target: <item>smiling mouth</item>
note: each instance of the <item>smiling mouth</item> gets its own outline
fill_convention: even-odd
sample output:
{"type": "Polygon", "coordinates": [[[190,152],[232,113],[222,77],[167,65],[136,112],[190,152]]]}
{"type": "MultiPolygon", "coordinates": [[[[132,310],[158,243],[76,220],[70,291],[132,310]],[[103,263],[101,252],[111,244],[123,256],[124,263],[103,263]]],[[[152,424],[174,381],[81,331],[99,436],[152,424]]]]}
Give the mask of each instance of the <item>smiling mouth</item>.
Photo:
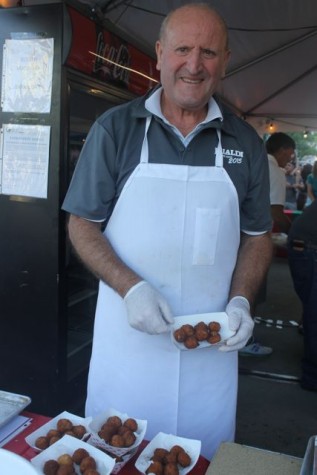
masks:
{"type": "Polygon", "coordinates": [[[193,85],[199,84],[204,80],[202,79],[192,79],[184,77],[181,77],[181,80],[187,84],[195,84],[193,85]]]}

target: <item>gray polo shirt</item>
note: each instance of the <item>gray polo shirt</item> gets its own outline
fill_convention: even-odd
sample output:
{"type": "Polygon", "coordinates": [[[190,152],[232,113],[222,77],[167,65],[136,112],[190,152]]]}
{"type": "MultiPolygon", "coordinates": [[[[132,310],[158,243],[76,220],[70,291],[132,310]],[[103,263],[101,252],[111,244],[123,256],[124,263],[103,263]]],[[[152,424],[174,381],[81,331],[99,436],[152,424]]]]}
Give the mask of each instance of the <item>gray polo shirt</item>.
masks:
{"type": "MultiPolygon", "coordinates": [[[[223,120],[217,118],[203,122],[189,143],[185,145],[173,128],[159,117],[154,114],[148,131],[149,163],[166,163],[193,166],[215,166],[215,152],[218,142],[216,129],[220,127],[224,161],[224,166],[237,190],[239,201],[241,230],[250,234],[266,232],[271,229],[271,220],[269,196],[269,184],[267,156],[262,140],[251,126],[224,107],[217,101],[223,120]]],[[[140,153],[144,136],[145,118],[151,114],[145,107],[145,101],[151,93],[150,91],[147,95],[108,110],[96,120],[88,134],[80,156],[62,207],[65,211],[89,220],[107,222],[126,181],[140,161],[140,153]]]]}

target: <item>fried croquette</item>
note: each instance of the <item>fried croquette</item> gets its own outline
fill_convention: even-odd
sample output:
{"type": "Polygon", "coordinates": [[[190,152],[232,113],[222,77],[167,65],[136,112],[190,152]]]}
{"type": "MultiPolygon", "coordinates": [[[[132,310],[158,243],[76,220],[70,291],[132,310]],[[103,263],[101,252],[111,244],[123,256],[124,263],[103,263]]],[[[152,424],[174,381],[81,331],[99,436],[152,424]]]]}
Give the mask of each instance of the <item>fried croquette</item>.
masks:
{"type": "Polygon", "coordinates": [[[122,436],[127,432],[131,432],[131,430],[127,427],[123,425],[122,426],[118,428],[117,434],[122,435],[122,436]]]}
{"type": "Polygon", "coordinates": [[[138,428],[138,425],[136,420],[132,418],[129,418],[124,421],[123,426],[128,428],[129,429],[133,432],[136,432],[138,428]]]}
{"type": "Polygon", "coordinates": [[[51,429],[47,432],[46,436],[49,440],[52,437],[60,437],[61,435],[61,433],[56,429],[51,429]]]}
{"type": "Polygon", "coordinates": [[[84,458],[89,456],[89,454],[87,450],[83,448],[79,448],[74,451],[72,457],[73,462],[79,465],[84,458]]]}
{"type": "Polygon", "coordinates": [[[41,436],[37,438],[35,442],[35,446],[41,450],[43,450],[49,447],[50,443],[50,439],[49,439],[45,436],[41,436]]]}
{"type": "Polygon", "coordinates": [[[194,327],[192,325],[188,324],[184,324],[181,328],[182,328],[186,336],[186,337],[193,336],[195,332],[194,327]]]}
{"type": "Polygon", "coordinates": [[[210,331],[214,331],[219,332],[221,327],[219,322],[210,322],[208,325],[210,331]]]}
{"type": "Polygon", "coordinates": [[[60,465],[56,473],[56,475],[76,475],[76,473],[73,467],[74,466],[68,465],[60,465]]]}
{"type": "Polygon", "coordinates": [[[94,458],[90,456],[83,458],[80,464],[80,468],[81,472],[83,472],[89,468],[90,469],[96,469],[96,462],[94,458]]]}
{"type": "Polygon", "coordinates": [[[177,463],[177,456],[178,456],[176,452],[174,452],[168,451],[170,452],[166,455],[165,459],[165,463],[177,463]]]}
{"type": "Polygon", "coordinates": [[[130,447],[134,444],[136,440],[136,437],[134,433],[135,432],[129,431],[124,434],[123,433],[124,446],[126,447],[130,447]]]}
{"type": "Polygon", "coordinates": [[[63,433],[67,431],[72,430],[73,426],[72,422],[68,419],[64,418],[62,418],[57,421],[57,430],[63,433]]]}
{"type": "Polygon", "coordinates": [[[210,335],[207,340],[207,342],[211,344],[215,344],[219,342],[220,340],[221,342],[221,338],[220,333],[219,335],[218,333],[214,335],[210,335]]]}
{"type": "Polygon", "coordinates": [[[72,429],[72,431],[76,438],[81,439],[82,439],[86,432],[86,428],[82,425],[78,424],[80,425],[74,425],[72,429]]]}
{"type": "Polygon", "coordinates": [[[99,437],[103,439],[106,443],[110,443],[110,441],[113,435],[115,435],[116,431],[116,428],[113,426],[109,426],[107,427],[103,427],[98,433],[99,437]]]}
{"type": "Polygon", "coordinates": [[[116,427],[120,427],[122,425],[122,421],[120,417],[116,416],[111,416],[107,419],[107,423],[112,425],[116,427]]]}
{"type": "Polygon", "coordinates": [[[177,464],[178,463],[167,463],[164,467],[164,475],[179,475],[179,470],[177,464]]]}
{"type": "Polygon", "coordinates": [[[179,452],[183,452],[184,451],[183,447],[182,447],[178,445],[174,445],[170,450],[170,453],[176,453],[178,455],[179,452]]]}
{"type": "Polygon", "coordinates": [[[110,444],[111,445],[115,447],[124,447],[125,445],[124,438],[125,437],[117,434],[116,434],[111,437],[110,444]]]}
{"type": "Polygon", "coordinates": [[[57,469],[58,471],[59,466],[58,462],[55,460],[51,459],[51,460],[46,461],[44,465],[43,470],[44,475],[56,475],[57,469]]]}
{"type": "Polygon", "coordinates": [[[176,341],[180,343],[184,342],[186,338],[186,334],[182,328],[181,328],[174,330],[174,337],[176,341]]]}
{"type": "Polygon", "coordinates": [[[189,349],[193,349],[198,347],[199,345],[199,344],[195,336],[188,336],[184,342],[185,347],[189,349]]]}
{"type": "Polygon", "coordinates": [[[53,444],[59,440],[60,440],[61,437],[57,436],[55,437],[51,437],[49,440],[49,446],[53,445],[53,444]]]}
{"type": "Polygon", "coordinates": [[[148,474],[159,475],[163,475],[163,469],[164,469],[163,465],[159,462],[157,461],[153,461],[155,462],[152,462],[148,468],[147,468],[145,473],[148,474]]]}
{"type": "Polygon", "coordinates": [[[189,466],[191,463],[191,459],[187,452],[184,451],[186,450],[183,450],[179,452],[177,456],[177,461],[179,465],[184,468],[189,466]]]}
{"type": "Polygon", "coordinates": [[[169,452],[167,449],[161,448],[156,448],[152,457],[153,462],[154,461],[158,461],[164,463],[165,463],[166,457],[167,456],[169,452]]]}
{"type": "Polygon", "coordinates": [[[57,462],[61,465],[72,465],[73,463],[72,457],[68,454],[62,454],[57,458],[57,462]]]}
{"type": "Polygon", "coordinates": [[[209,337],[209,333],[208,328],[204,328],[200,327],[195,329],[195,336],[198,341],[205,341],[209,337]]]}

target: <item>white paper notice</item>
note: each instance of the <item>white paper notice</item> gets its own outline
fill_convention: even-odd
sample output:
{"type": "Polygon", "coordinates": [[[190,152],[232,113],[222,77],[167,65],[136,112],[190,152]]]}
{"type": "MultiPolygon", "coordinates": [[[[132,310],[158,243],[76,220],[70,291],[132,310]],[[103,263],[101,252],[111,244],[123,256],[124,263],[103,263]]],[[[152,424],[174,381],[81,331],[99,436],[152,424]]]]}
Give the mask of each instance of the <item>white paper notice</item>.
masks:
{"type": "Polygon", "coordinates": [[[7,124],[3,124],[3,153],[2,176],[2,194],[24,196],[40,198],[47,198],[49,156],[50,126],[7,124]]]}
{"type": "Polygon", "coordinates": [[[3,48],[3,62],[2,79],[1,104],[3,112],[19,112],[42,113],[49,113],[51,105],[52,78],[53,68],[53,55],[54,41],[52,37],[45,39],[6,39],[3,48]]]}

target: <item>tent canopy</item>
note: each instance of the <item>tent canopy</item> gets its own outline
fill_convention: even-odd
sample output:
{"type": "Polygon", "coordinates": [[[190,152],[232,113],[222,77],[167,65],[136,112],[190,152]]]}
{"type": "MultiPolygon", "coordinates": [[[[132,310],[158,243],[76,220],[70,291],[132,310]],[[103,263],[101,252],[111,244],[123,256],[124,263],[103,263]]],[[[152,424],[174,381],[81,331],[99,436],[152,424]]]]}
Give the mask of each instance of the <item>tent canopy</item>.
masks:
{"type": "MultiPolygon", "coordinates": [[[[274,131],[317,131],[317,7],[316,0],[214,0],[208,2],[225,18],[229,31],[229,40],[232,54],[226,76],[218,90],[224,101],[256,128],[260,134],[268,131],[271,123],[274,131]]],[[[162,19],[170,10],[187,3],[198,3],[178,0],[80,0],[81,5],[93,12],[103,21],[110,22],[147,52],[154,54],[154,47],[162,19]]]]}

